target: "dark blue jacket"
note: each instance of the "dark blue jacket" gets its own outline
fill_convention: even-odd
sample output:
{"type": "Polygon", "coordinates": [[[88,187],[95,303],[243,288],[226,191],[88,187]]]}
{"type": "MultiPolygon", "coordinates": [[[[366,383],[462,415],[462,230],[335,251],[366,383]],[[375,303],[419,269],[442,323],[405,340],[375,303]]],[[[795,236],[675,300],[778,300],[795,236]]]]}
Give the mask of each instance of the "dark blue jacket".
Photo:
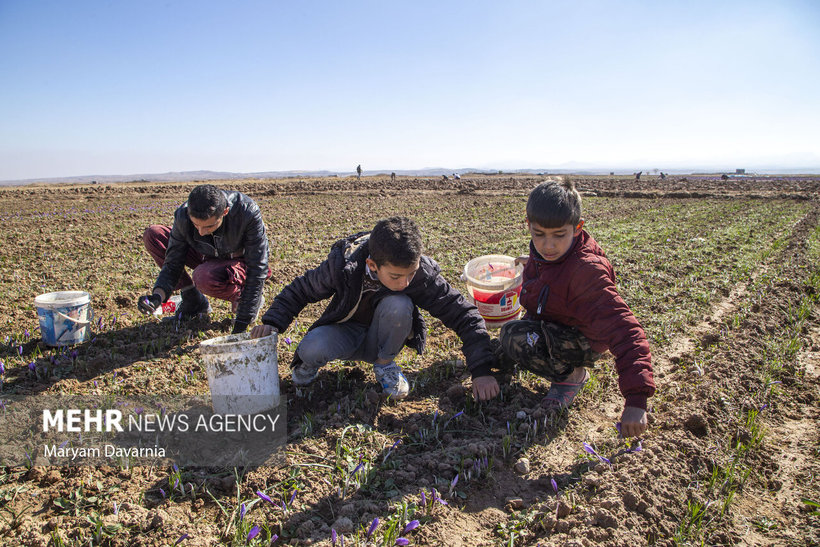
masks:
{"type": "MultiPolygon", "coordinates": [[[[307,304],[331,298],[330,302],[318,320],[310,328],[349,320],[359,304],[365,272],[365,261],[369,255],[369,232],[361,232],[335,243],[326,259],[316,268],[297,278],[282,290],[262,318],[262,322],[283,332],[307,304]]],[[[424,351],[427,329],[419,307],[427,311],[457,333],[463,344],[462,348],[468,368],[474,373],[477,369],[483,374],[489,373],[489,367],[495,364],[485,324],[476,307],[470,303],[442,277],[437,263],[428,257],[422,255],[419,269],[403,293],[414,302],[413,323],[413,337],[405,344],[420,353],[424,351]]],[[[373,305],[392,292],[384,287],[374,295],[373,305]]]]}
{"type": "Polygon", "coordinates": [[[163,289],[166,295],[171,295],[182,273],[189,247],[206,257],[224,259],[241,259],[245,262],[247,275],[240,298],[235,320],[248,324],[254,319],[251,315],[257,308],[261,300],[265,281],[268,275],[268,244],[265,227],[259,208],[251,198],[237,191],[223,191],[227,199],[229,209],[223,219],[222,224],[213,234],[213,246],[211,242],[211,236],[200,236],[188,215],[187,201],[176,210],[172,229],[164,263],[154,287],[163,289]]]}

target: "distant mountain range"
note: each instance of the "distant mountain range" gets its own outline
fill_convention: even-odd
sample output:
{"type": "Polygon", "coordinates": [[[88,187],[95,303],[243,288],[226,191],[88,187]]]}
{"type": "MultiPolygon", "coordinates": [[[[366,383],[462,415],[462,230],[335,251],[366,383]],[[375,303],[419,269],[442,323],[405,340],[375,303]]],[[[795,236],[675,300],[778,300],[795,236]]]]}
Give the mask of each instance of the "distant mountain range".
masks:
{"type": "MultiPolygon", "coordinates": [[[[37,184],[71,183],[76,184],[106,184],[128,182],[194,182],[198,181],[297,178],[344,177],[355,176],[355,171],[347,172],[322,170],[316,171],[274,171],[245,173],[210,171],[196,171],[172,172],[153,174],[112,175],[95,175],[29,179],[0,181],[2,186],[37,184]]],[[[434,168],[426,168],[415,170],[395,170],[397,176],[434,177],[449,176],[455,173],[494,174],[502,173],[517,174],[547,174],[607,175],[613,173],[620,175],[628,175],[640,170],[579,168],[573,169],[510,169],[496,170],[465,168],[459,169],[434,168]]],[[[746,174],[807,174],[820,173],[820,168],[775,168],[746,169],[746,174]]],[[[736,170],[702,169],[666,169],[664,172],[670,174],[725,173],[733,174],[736,170]]],[[[362,176],[390,175],[390,170],[363,171],[362,176]]],[[[653,171],[643,171],[647,174],[657,174],[653,171]]]]}

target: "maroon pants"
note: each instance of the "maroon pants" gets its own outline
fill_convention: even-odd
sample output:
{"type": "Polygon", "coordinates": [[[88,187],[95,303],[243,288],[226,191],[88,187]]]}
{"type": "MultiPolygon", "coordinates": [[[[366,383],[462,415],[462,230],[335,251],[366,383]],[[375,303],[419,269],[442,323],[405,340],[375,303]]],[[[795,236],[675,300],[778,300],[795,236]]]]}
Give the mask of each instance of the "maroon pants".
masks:
{"type": "MultiPolygon", "coordinates": [[[[179,282],[175,288],[180,289],[194,284],[203,293],[208,296],[236,303],[240,296],[247,274],[245,263],[243,259],[232,259],[228,260],[206,257],[190,247],[184,264],[193,271],[190,277],[184,268],[179,282]]],[[[145,247],[158,266],[163,267],[171,231],[171,226],[151,225],[145,231],[143,236],[145,247]]]]}

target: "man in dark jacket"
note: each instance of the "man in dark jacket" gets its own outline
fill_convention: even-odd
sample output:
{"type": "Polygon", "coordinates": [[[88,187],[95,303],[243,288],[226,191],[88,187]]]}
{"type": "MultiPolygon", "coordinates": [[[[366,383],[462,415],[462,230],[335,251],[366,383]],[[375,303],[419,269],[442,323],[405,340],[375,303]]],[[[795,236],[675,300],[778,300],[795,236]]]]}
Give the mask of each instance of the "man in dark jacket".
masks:
{"type": "Polygon", "coordinates": [[[138,308],[145,313],[153,313],[176,289],[180,290],[182,299],[177,314],[183,319],[190,319],[211,310],[206,295],[232,302],[235,315],[233,333],[244,332],[257,315],[263,303],[264,282],[270,275],[268,264],[268,245],[265,226],[258,206],[250,197],[235,191],[224,191],[212,185],[200,185],[193,189],[187,201],[175,211],[173,226],[151,225],[144,232],[145,247],[161,269],[152,294],[138,298],[138,308]],[[185,265],[192,269],[191,277],[185,270],[185,265]]]}
{"type": "MultiPolygon", "coordinates": [[[[319,369],[331,360],[340,359],[373,362],[375,376],[388,396],[399,399],[406,397],[409,391],[407,380],[394,360],[405,344],[421,353],[425,346],[426,328],[418,308],[426,310],[456,332],[462,341],[467,365],[474,376],[488,374],[495,361],[484,322],[476,307],[470,303],[442,277],[437,263],[422,254],[421,234],[413,221],[403,217],[393,217],[379,221],[371,232],[361,232],[335,243],[325,261],[296,279],[281,291],[262,318],[262,324],[250,331],[253,337],[265,336],[275,329],[282,333],[307,304],[332,298],[321,316],[311,327],[297,348],[292,365],[292,380],[297,387],[307,385],[317,377],[319,369]]],[[[484,387],[486,393],[476,394],[482,401],[498,394],[497,382],[484,387]]]]}

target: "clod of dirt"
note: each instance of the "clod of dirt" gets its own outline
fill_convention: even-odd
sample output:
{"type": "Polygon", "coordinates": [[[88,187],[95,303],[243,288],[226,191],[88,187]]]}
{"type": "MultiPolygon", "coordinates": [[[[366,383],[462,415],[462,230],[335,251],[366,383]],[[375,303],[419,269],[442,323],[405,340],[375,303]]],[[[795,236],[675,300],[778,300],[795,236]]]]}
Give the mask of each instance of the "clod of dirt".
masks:
{"type": "Polygon", "coordinates": [[[520,510],[524,505],[523,499],[518,497],[510,497],[505,499],[505,506],[512,510],[520,510]]]}
{"type": "Polygon", "coordinates": [[[563,500],[559,500],[556,512],[556,515],[560,518],[564,518],[570,515],[572,509],[570,505],[563,500]]]}
{"type": "Polygon", "coordinates": [[[338,534],[339,533],[347,533],[352,532],[354,527],[353,523],[350,518],[344,517],[339,517],[331,526],[331,528],[336,530],[338,534]]]}
{"type": "Polygon", "coordinates": [[[529,459],[525,458],[520,458],[514,465],[514,470],[518,473],[522,475],[529,473],[530,469],[530,463],[529,459]]]}
{"type": "Polygon", "coordinates": [[[684,422],[684,427],[698,437],[702,437],[708,435],[708,423],[703,415],[696,413],[689,416],[684,422]]]}
{"type": "Polygon", "coordinates": [[[464,399],[466,391],[463,385],[459,384],[454,384],[447,389],[446,394],[449,399],[454,403],[459,403],[464,399]]]}
{"type": "Polygon", "coordinates": [[[611,512],[606,509],[601,508],[596,511],[594,517],[595,523],[599,526],[606,528],[618,528],[618,520],[611,512]]]}

